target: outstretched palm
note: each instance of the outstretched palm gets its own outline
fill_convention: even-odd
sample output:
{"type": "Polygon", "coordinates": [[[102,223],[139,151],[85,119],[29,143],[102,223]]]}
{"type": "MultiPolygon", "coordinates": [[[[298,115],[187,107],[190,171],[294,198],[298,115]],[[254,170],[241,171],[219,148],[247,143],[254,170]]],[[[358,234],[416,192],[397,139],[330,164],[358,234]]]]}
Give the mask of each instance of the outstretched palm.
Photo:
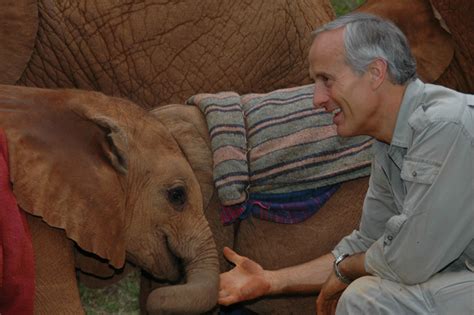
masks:
{"type": "Polygon", "coordinates": [[[224,249],[224,256],[236,266],[233,269],[220,275],[220,287],[218,303],[222,305],[230,305],[241,301],[253,299],[264,295],[269,292],[270,287],[270,283],[266,276],[266,273],[260,265],[246,257],[241,256],[226,246],[224,249]]]}

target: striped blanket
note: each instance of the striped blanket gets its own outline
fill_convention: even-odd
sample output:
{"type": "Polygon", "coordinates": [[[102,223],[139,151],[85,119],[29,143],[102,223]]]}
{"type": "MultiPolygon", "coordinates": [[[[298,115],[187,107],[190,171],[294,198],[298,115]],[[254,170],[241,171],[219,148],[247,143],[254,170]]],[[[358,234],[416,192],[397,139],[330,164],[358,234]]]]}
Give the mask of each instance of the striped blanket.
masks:
{"type": "Polygon", "coordinates": [[[312,104],[314,85],[308,85],[300,87],[278,90],[265,94],[250,94],[242,95],[232,92],[225,92],[214,94],[199,94],[190,98],[186,103],[198,106],[205,116],[209,131],[213,153],[214,172],[213,176],[220,200],[224,207],[242,207],[252,194],[285,194],[320,188],[368,175],[371,161],[371,147],[373,140],[367,137],[342,138],[337,136],[335,126],[332,122],[332,114],[326,112],[322,109],[315,109],[312,104]]]}

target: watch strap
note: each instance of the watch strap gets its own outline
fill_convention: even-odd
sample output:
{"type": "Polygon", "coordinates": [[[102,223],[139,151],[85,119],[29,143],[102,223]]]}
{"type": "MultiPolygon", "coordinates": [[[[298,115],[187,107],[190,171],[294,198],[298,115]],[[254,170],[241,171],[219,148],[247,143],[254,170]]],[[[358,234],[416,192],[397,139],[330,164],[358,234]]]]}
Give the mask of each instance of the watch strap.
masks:
{"type": "Polygon", "coordinates": [[[349,254],[343,254],[339,256],[334,260],[333,268],[334,266],[334,271],[338,279],[342,282],[346,284],[350,284],[352,281],[352,280],[342,274],[339,269],[338,265],[346,258],[350,256],[349,254]]]}

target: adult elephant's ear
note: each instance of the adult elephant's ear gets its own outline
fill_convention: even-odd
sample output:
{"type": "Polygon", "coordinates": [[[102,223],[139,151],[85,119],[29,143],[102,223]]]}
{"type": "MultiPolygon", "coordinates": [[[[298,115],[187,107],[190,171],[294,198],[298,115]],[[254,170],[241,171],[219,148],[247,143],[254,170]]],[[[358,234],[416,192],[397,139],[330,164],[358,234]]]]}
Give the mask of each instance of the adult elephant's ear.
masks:
{"type": "Polygon", "coordinates": [[[355,11],[374,14],[391,20],[402,30],[407,37],[411,47],[413,54],[417,61],[417,67],[418,73],[422,80],[426,82],[434,82],[440,77],[449,65],[454,55],[454,43],[452,37],[442,26],[439,19],[436,18],[432,7],[429,0],[368,0],[355,11]]]}
{"type": "Polygon", "coordinates": [[[0,84],[14,84],[21,76],[32,54],[38,29],[38,13],[37,0],[16,0],[14,1],[0,1],[0,84]]]}
{"type": "Polygon", "coordinates": [[[474,60],[474,20],[472,16],[474,9],[474,1],[470,0],[430,0],[435,12],[435,16],[439,19],[441,24],[445,26],[450,31],[455,43],[455,56],[448,69],[443,74],[437,83],[470,94],[474,93],[474,60]]]}
{"type": "Polygon", "coordinates": [[[112,103],[110,98],[98,93],[65,91],[57,91],[17,87],[0,86],[0,127],[4,129],[7,135],[10,157],[10,177],[17,201],[23,209],[33,215],[42,217],[44,221],[53,227],[64,229],[68,237],[84,250],[95,254],[107,260],[116,268],[122,267],[125,259],[125,221],[126,184],[128,165],[129,140],[124,128],[117,119],[107,113],[100,104],[112,103]]]}

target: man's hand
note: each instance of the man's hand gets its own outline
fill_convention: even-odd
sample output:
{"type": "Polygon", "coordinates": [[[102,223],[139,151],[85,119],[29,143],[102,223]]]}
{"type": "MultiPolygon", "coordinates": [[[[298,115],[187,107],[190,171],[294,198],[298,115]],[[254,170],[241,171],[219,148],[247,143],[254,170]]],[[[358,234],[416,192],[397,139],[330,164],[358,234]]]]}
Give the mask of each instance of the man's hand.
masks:
{"type": "Polygon", "coordinates": [[[318,315],[328,315],[335,314],[336,307],[338,302],[341,295],[348,285],[340,281],[335,274],[336,273],[331,273],[326,281],[323,285],[316,302],[317,312],[318,315]]]}
{"type": "Polygon", "coordinates": [[[230,305],[242,301],[256,298],[264,295],[268,293],[270,289],[270,282],[266,273],[260,265],[246,257],[241,256],[226,246],[224,249],[224,256],[231,262],[235,264],[235,267],[231,270],[220,275],[220,286],[218,303],[222,305],[230,305]]]}

